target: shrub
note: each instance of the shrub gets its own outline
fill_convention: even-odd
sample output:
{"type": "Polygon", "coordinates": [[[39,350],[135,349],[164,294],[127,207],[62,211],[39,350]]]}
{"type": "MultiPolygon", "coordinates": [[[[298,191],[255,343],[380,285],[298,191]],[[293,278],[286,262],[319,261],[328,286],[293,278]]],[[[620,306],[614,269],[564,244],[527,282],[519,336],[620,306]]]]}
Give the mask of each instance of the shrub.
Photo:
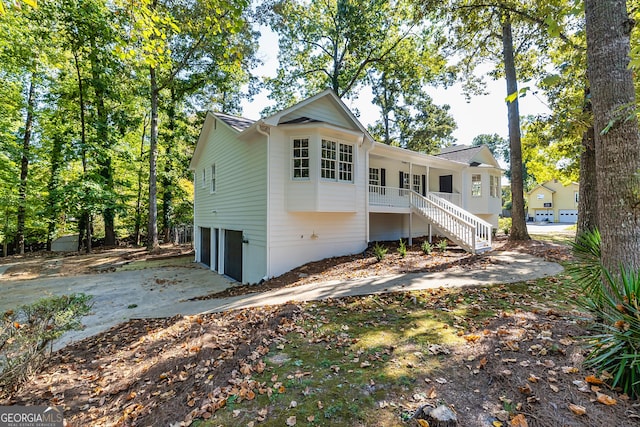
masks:
{"type": "Polygon", "coordinates": [[[381,246],[377,241],[373,248],[373,251],[374,255],[378,262],[382,260],[386,255],[388,251],[388,248],[381,246]]]}
{"type": "Polygon", "coordinates": [[[614,276],[604,268],[603,273],[605,278],[603,284],[599,279],[600,291],[593,296],[587,296],[588,308],[596,314],[596,320],[591,324],[591,328],[596,334],[587,338],[587,344],[590,351],[585,361],[585,366],[593,368],[600,372],[605,371],[611,375],[611,387],[621,387],[621,390],[632,398],[640,397],[640,271],[622,270],[619,276],[614,276]]]}
{"type": "Polygon", "coordinates": [[[398,248],[398,252],[401,258],[403,258],[406,256],[407,250],[405,242],[404,243],[403,239],[400,239],[398,248]]]}
{"type": "Polygon", "coordinates": [[[442,252],[446,252],[446,251],[448,247],[448,241],[445,239],[443,239],[439,241],[436,246],[442,252]]]}
{"type": "Polygon", "coordinates": [[[91,307],[89,303],[91,297],[83,294],[73,294],[69,296],[61,296],[42,299],[30,305],[26,305],[15,310],[11,310],[4,313],[1,320],[2,326],[0,333],[0,388],[7,393],[18,388],[27,378],[38,370],[51,351],[50,345],[66,331],[82,328],[80,318],[88,313],[91,307]]]}
{"type": "Polygon", "coordinates": [[[498,228],[503,231],[505,235],[509,235],[510,230],[512,225],[512,218],[504,218],[504,217],[498,219],[498,228]]]}
{"type": "Polygon", "coordinates": [[[584,365],[600,372],[605,371],[612,375],[612,387],[619,387],[631,397],[640,397],[640,271],[633,271],[622,268],[619,276],[613,276],[601,263],[601,236],[596,229],[580,234],[572,245],[575,262],[566,269],[575,282],[582,288],[584,297],[581,301],[595,316],[590,328],[596,334],[586,338],[589,352],[584,365]]]}
{"type": "Polygon", "coordinates": [[[572,250],[575,260],[567,269],[567,271],[576,283],[581,287],[585,294],[593,298],[597,298],[601,288],[601,281],[603,274],[603,267],[601,263],[601,251],[600,247],[601,241],[601,237],[597,228],[596,230],[584,232],[577,236],[575,242],[571,243],[572,250]]]}
{"type": "Polygon", "coordinates": [[[426,240],[422,243],[421,248],[422,250],[425,255],[427,255],[431,254],[433,250],[433,245],[428,241],[426,240]]]}

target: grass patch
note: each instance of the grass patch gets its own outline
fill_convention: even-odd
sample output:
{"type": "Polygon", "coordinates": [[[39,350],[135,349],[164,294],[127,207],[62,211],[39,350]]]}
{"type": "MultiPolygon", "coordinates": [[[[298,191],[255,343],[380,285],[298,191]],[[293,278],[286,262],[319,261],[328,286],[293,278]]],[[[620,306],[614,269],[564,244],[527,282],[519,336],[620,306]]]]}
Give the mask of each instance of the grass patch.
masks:
{"type": "Polygon", "coordinates": [[[483,328],[484,323],[502,314],[523,309],[550,309],[565,310],[574,308],[568,301],[575,301],[576,291],[566,276],[559,276],[527,282],[483,288],[440,289],[332,300],[307,304],[305,310],[308,314],[297,332],[290,333],[278,344],[274,344],[265,359],[266,366],[263,372],[252,376],[264,389],[253,400],[227,406],[214,413],[210,420],[196,424],[201,426],[246,425],[253,421],[262,426],[283,426],[292,415],[296,417],[298,425],[373,425],[402,426],[407,415],[400,406],[387,403],[397,401],[399,396],[411,396],[439,373],[448,362],[447,349],[466,345],[469,335],[483,328]]]}

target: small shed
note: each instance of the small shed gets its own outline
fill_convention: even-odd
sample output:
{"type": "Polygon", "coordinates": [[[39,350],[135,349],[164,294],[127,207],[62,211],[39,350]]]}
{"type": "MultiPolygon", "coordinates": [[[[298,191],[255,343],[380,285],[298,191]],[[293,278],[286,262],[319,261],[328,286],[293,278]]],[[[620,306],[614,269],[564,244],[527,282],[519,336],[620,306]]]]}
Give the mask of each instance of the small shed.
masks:
{"type": "Polygon", "coordinates": [[[79,234],[74,234],[72,235],[65,235],[58,238],[53,241],[51,246],[51,250],[55,252],[73,252],[78,250],[78,246],[79,234]]]}

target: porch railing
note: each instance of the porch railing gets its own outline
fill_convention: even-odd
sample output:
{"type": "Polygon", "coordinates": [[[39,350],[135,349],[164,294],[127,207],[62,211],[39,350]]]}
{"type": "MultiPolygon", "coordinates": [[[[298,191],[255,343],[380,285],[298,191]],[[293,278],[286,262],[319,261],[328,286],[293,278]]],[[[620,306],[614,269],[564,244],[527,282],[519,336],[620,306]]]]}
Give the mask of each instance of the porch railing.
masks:
{"type": "Polygon", "coordinates": [[[376,185],[369,185],[369,205],[374,206],[409,208],[410,206],[410,201],[409,196],[410,190],[408,189],[395,188],[376,185]]]}
{"type": "Polygon", "coordinates": [[[452,240],[467,250],[474,253],[491,248],[492,228],[491,224],[466,211],[453,201],[456,197],[451,197],[451,201],[438,196],[442,194],[453,196],[457,196],[459,204],[459,194],[445,193],[428,193],[425,197],[411,190],[381,186],[369,185],[369,202],[370,206],[412,208],[435,225],[452,240]]]}

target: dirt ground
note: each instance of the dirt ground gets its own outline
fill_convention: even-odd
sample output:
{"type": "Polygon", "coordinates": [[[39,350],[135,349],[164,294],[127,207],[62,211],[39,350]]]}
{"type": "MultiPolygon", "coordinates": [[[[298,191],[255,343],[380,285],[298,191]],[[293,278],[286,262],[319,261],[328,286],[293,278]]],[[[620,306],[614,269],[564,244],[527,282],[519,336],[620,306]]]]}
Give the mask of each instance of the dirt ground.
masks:
{"type": "Polygon", "coordinates": [[[74,252],[47,252],[43,251],[5,257],[0,257],[0,267],[9,265],[0,277],[9,280],[28,280],[38,278],[56,276],[75,276],[83,274],[106,273],[114,271],[136,261],[150,260],[158,260],[190,254],[193,250],[190,245],[175,246],[171,245],[163,245],[151,254],[144,248],[125,247],[107,248],[97,248],[89,254],[74,252]]]}

